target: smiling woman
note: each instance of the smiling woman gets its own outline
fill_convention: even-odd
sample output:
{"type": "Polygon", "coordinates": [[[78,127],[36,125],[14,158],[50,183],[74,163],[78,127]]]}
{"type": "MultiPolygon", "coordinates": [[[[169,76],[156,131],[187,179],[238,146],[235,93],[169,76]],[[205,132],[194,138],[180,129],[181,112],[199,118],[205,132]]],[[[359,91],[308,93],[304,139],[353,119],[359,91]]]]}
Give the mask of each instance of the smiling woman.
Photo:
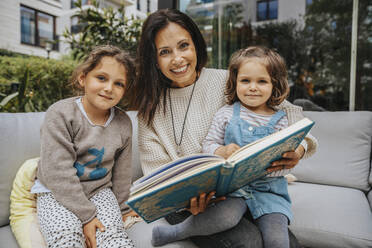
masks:
{"type": "Polygon", "coordinates": [[[179,25],[172,22],[158,32],[155,38],[155,43],[158,54],[158,64],[159,68],[168,79],[172,81],[172,87],[185,87],[194,83],[197,76],[196,68],[197,58],[194,44],[188,31],[187,31],[179,25]],[[178,34],[174,35],[171,34],[178,34]]]}
{"type": "MultiPolygon", "coordinates": [[[[160,166],[184,155],[202,152],[202,142],[207,134],[215,112],[225,104],[224,89],[228,71],[204,68],[207,60],[206,44],[196,24],[186,15],[178,10],[170,9],[163,9],[150,14],[144,23],[137,52],[138,64],[137,79],[131,89],[132,103],[138,111],[139,123],[138,130],[139,134],[138,139],[142,169],[145,175],[160,166]]],[[[252,247],[259,248],[263,246],[261,234],[257,227],[248,217],[240,220],[234,228],[214,234],[207,228],[197,238],[191,237],[192,241],[200,247],[206,248],[233,247],[252,247]]],[[[203,212],[214,194],[206,192],[198,197],[190,200],[190,212],[198,217],[198,213],[203,212]]],[[[169,223],[174,224],[182,221],[191,213],[185,212],[171,214],[165,218],[169,223]]],[[[161,245],[162,241],[157,228],[153,228],[153,245],[161,245]]],[[[296,239],[290,234],[292,247],[298,246],[296,239]]],[[[215,206],[223,206],[219,204],[215,206]]]]}

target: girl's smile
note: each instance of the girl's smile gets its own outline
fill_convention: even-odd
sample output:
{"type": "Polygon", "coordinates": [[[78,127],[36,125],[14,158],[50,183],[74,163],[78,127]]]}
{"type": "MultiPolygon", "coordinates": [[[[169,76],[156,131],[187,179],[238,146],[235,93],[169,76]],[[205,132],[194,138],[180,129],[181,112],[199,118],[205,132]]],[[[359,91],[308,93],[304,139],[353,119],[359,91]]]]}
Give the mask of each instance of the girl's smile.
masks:
{"type": "Polygon", "coordinates": [[[123,96],[125,91],[126,77],[126,72],[125,67],[114,58],[110,57],[103,57],[98,65],[91,71],[85,75],[81,75],[79,78],[79,83],[84,89],[85,93],[82,100],[85,111],[91,120],[96,124],[100,124],[104,123],[110,108],[118,104],[123,96]],[[92,120],[98,120],[95,122],[92,120]]]}
{"type": "Polygon", "coordinates": [[[271,81],[271,78],[266,69],[266,67],[260,59],[246,59],[241,65],[238,71],[237,80],[237,95],[239,99],[243,106],[250,110],[260,114],[272,114],[273,110],[267,105],[267,102],[271,96],[273,88],[273,85],[271,81]]]}

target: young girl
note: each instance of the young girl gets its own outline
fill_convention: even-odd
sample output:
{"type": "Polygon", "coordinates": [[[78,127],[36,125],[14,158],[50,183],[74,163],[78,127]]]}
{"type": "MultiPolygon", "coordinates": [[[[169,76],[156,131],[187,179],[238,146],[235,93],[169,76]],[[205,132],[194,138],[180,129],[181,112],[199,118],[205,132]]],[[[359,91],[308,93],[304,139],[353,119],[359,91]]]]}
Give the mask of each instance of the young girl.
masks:
{"type": "Polygon", "coordinates": [[[114,46],[101,46],[93,50],[82,64],[76,68],[72,76],[72,82],[85,92],[83,96],[73,97],[56,102],[47,110],[41,132],[41,155],[38,167],[37,178],[31,192],[37,194],[37,212],[42,232],[48,247],[113,247],[134,247],[124,230],[123,221],[130,213],[125,203],[128,197],[131,180],[131,141],[132,129],[131,122],[126,113],[115,107],[121,100],[128,85],[132,83],[135,73],[134,65],[128,54],[114,46]]]}
{"type": "MultiPolygon", "coordinates": [[[[282,129],[303,118],[301,108],[284,101],[289,92],[285,62],[279,54],[265,47],[248,47],[237,52],[232,56],[229,67],[229,76],[226,87],[227,105],[218,110],[214,117],[211,127],[203,143],[203,152],[216,154],[226,158],[242,146],[282,129]]],[[[266,177],[259,179],[228,195],[227,199],[209,207],[204,213],[190,217],[183,222],[173,226],[156,226],[153,230],[153,237],[152,241],[155,246],[196,235],[208,235],[232,228],[238,224],[240,220],[248,209],[255,222],[258,226],[262,234],[264,246],[268,248],[279,247],[289,247],[288,228],[288,223],[292,219],[291,204],[287,188],[287,182],[283,175],[288,174],[290,168],[294,167],[306,152],[306,158],[314,153],[316,148],[316,140],[309,134],[295,151],[284,153],[282,159],[274,162],[266,177]]]]}

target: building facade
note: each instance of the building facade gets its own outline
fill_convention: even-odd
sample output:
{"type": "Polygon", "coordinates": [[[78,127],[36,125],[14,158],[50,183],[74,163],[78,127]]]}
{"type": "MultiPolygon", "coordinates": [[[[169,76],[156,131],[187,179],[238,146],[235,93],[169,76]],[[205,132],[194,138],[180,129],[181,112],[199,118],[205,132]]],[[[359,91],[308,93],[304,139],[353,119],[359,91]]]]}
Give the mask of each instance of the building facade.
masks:
{"type": "MultiPolygon", "coordinates": [[[[66,29],[73,30],[77,22],[72,16],[77,10],[74,4],[75,0],[1,0],[0,5],[0,30],[3,35],[0,38],[0,48],[25,54],[47,57],[57,58],[69,52],[69,45],[63,42],[62,32],[66,29]]],[[[127,17],[134,16],[142,19],[146,18],[148,12],[154,12],[157,8],[157,0],[98,0],[100,7],[109,7],[118,8],[123,4],[125,7],[127,17]]],[[[87,8],[90,4],[90,0],[82,0],[82,4],[87,8]]]]}

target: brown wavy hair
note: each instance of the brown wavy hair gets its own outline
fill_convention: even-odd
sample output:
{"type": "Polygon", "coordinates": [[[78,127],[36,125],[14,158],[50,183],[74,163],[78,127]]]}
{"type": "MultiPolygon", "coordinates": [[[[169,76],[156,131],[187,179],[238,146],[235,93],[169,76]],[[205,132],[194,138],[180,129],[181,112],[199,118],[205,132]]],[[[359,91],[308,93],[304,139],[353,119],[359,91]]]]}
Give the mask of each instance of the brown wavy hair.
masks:
{"type": "Polygon", "coordinates": [[[117,60],[116,61],[124,66],[126,73],[126,77],[125,88],[126,86],[125,94],[128,88],[134,83],[135,77],[135,66],[134,62],[129,53],[115,46],[109,45],[101,45],[103,46],[98,46],[92,49],[92,50],[82,63],[77,66],[73,72],[70,79],[70,83],[74,88],[75,94],[83,94],[84,90],[79,83],[79,78],[82,74],[85,76],[97,66],[101,61],[103,57],[111,57],[117,60]]]}
{"type": "Polygon", "coordinates": [[[229,76],[226,84],[225,93],[228,105],[230,105],[239,100],[237,94],[236,90],[237,86],[237,78],[240,66],[248,59],[251,58],[256,58],[265,65],[267,71],[270,76],[273,87],[271,96],[267,102],[268,107],[272,107],[277,106],[285,100],[289,94],[288,75],[285,62],[283,58],[276,52],[266,47],[262,46],[250,46],[250,47],[236,51],[231,57],[229,67],[229,76]]]}
{"type": "Polygon", "coordinates": [[[167,26],[171,22],[179,25],[189,33],[195,46],[197,58],[196,72],[199,73],[205,65],[207,61],[206,43],[199,29],[193,20],[185,14],[175,9],[161,9],[148,16],[143,25],[140,39],[137,51],[137,75],[136,82],[130,90],[131,104],[134,109],[138,110],[138,116],[144,120],[149,126],[162,99],[165,113],[166,99],[166,94],[170,87],[172,82],[162,74],[161,70],[157,66],[157,52],[155,42],[155,38],[158,32],[167,26]]]}

